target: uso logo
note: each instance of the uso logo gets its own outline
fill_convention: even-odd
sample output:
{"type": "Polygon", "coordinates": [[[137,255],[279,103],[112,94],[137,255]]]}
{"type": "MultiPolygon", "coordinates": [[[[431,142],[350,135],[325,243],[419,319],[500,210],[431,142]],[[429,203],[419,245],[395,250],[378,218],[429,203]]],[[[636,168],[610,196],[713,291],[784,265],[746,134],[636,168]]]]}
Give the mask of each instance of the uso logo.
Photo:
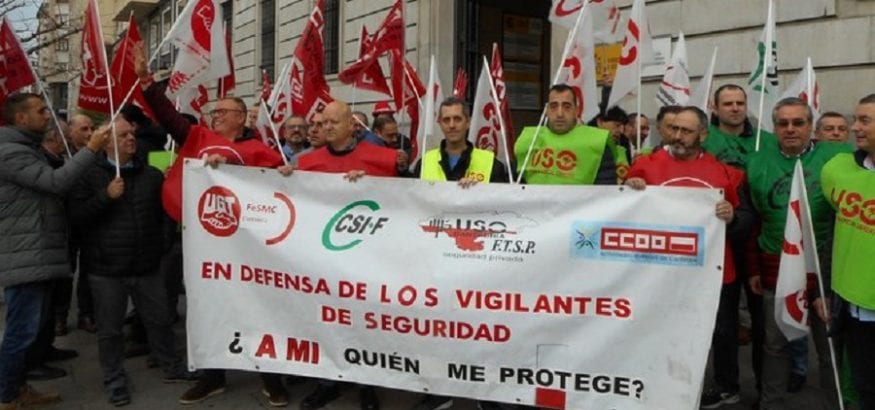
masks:
{"type": "Polygon", "coordinates": [[[234,234],[239,227],[241,216],[241,208],[240,203],[236,195],[230,189],[220,186],[213,186],[204,191],[198,202],[198,218],[203,228],[214,236],[221,237],[228,237],[234,234]]]}

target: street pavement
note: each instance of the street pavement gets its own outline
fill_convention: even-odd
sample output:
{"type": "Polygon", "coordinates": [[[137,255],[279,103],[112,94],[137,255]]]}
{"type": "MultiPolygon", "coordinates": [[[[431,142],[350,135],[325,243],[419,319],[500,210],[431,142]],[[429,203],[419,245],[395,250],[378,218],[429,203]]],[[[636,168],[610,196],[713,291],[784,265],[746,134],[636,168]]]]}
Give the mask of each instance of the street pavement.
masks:
{"type": "MultiPolygon", "coordinates": [[[[161,370],[147,368],[145,356],[126,360],[125,366],[132,383],[132,403],[124,408],[131,409],[245,409],[270,408],[265,397],[261,394],[261,382],[256,374],[229,370],[226,392],[195,405],[185,406],[178,404],[177,399],[191,384],[163,384],[161,370]]],[[[30,383],[38,390],[60,392],[63,401],[55,405],[42,407],[48,409],[111,409],[101,385],[102,377],[98,361],[96,335],[75,328],[74,314],[71,314],[69,335],[56,338],[56,347],[76,349],[80,356],[71,360],[51,364],[67,371],[69,376],[50,381],[30,383]]],[[[807,386],[800,392],[792,395],[791,410],[810,410],[829,409],[829,398],[816,386],[818,382],[817,366],[812,364],[807,386]]],[[[742,378],[742,401],[737,404],[720,407],[729,410],[751,409],[756,397],[753,375],[750,366],[750,345],[741,348],[740,359],[742,378]]],[[[415,393],[385,389],[378,389],[382,410],[410,409],[421,397],[415,393]]],[[[345,388],[341,397],[324,408],[330,410],[353,410],[359,408],[358,388],[350,387],[345,388]]],[[[288,408],[297,409],[302,398],[315,386],[312,381],[288,387],[290,402],[288,408]]],[[[185,349],[184,320],[180,320],[175,327],[180,351],[185,349]]],[[[478,408],[472,400],[456,399],[453,409],[472,410],[478,408]]],[[[5,325],[5,305],[0,305],[0,325],[5,325]]],[[[810,350],[812,354],[810,363],[816,364],[813,345],[810,350]]]]}

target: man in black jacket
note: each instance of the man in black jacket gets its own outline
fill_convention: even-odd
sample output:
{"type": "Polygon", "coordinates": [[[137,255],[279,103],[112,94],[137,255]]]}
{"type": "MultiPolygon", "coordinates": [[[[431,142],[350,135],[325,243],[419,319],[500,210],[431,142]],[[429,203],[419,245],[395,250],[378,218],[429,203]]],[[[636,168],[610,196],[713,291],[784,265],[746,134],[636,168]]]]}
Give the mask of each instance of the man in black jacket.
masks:
{"type": "Polygon", "coordinates": [[[105,149],[106,153],[74,188],[69,196],[69,214],[72,222],[82,232],[81,259],[82,268],[87,270],[94,297],[98,336],[99,359],[104,375],[104,384],[112,404],[120,406],[130,403],[127,377],[123,366],[124,346],[122,329],[128,297],[132,299],[145,325],[152,352],[164,368],[166,383],[191,380],[190,374],[185,371],[183,361],[176,353],[164,279],[158,272],[163,249],[161,191],[164,175],[158,170],[144,164],[136,155],[137,146],[132,125],[120,117],[116,120],[117,152],[111,144],[105,149]],[[116,177],[116,164],[120,169],[121,177],[116,177]]]}

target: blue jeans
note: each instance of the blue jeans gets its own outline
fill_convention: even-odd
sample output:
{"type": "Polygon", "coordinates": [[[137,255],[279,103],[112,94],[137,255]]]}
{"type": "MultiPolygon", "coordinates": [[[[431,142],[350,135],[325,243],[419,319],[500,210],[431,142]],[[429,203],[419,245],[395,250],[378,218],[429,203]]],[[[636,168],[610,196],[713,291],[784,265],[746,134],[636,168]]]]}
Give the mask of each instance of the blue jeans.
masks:
{"type": "Polygon", "coordinates": [[[51,306],[49,285],[45,282],[36,282],[5,287],[5,298],[7,306],[5,330],[3,340],[0,346],[0,402],[9,403],[18,397],[26,377],[26,362],[28,353],[45,321],[49,320],[51,306]]]}

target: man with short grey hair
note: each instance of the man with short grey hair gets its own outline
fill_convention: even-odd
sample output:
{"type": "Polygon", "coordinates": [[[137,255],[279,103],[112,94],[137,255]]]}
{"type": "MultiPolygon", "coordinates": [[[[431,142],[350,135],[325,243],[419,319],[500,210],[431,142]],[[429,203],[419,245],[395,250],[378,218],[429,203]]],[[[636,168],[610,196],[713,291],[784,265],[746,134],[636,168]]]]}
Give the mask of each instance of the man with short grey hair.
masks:
{"type": "Polygon", "coordinates": [[[821,115],[816,122],[815,134],[815,138],[820,141],[847,142],[849,135],[849,128],[847,118],[838,112],[830,111],[821,115]]]}

